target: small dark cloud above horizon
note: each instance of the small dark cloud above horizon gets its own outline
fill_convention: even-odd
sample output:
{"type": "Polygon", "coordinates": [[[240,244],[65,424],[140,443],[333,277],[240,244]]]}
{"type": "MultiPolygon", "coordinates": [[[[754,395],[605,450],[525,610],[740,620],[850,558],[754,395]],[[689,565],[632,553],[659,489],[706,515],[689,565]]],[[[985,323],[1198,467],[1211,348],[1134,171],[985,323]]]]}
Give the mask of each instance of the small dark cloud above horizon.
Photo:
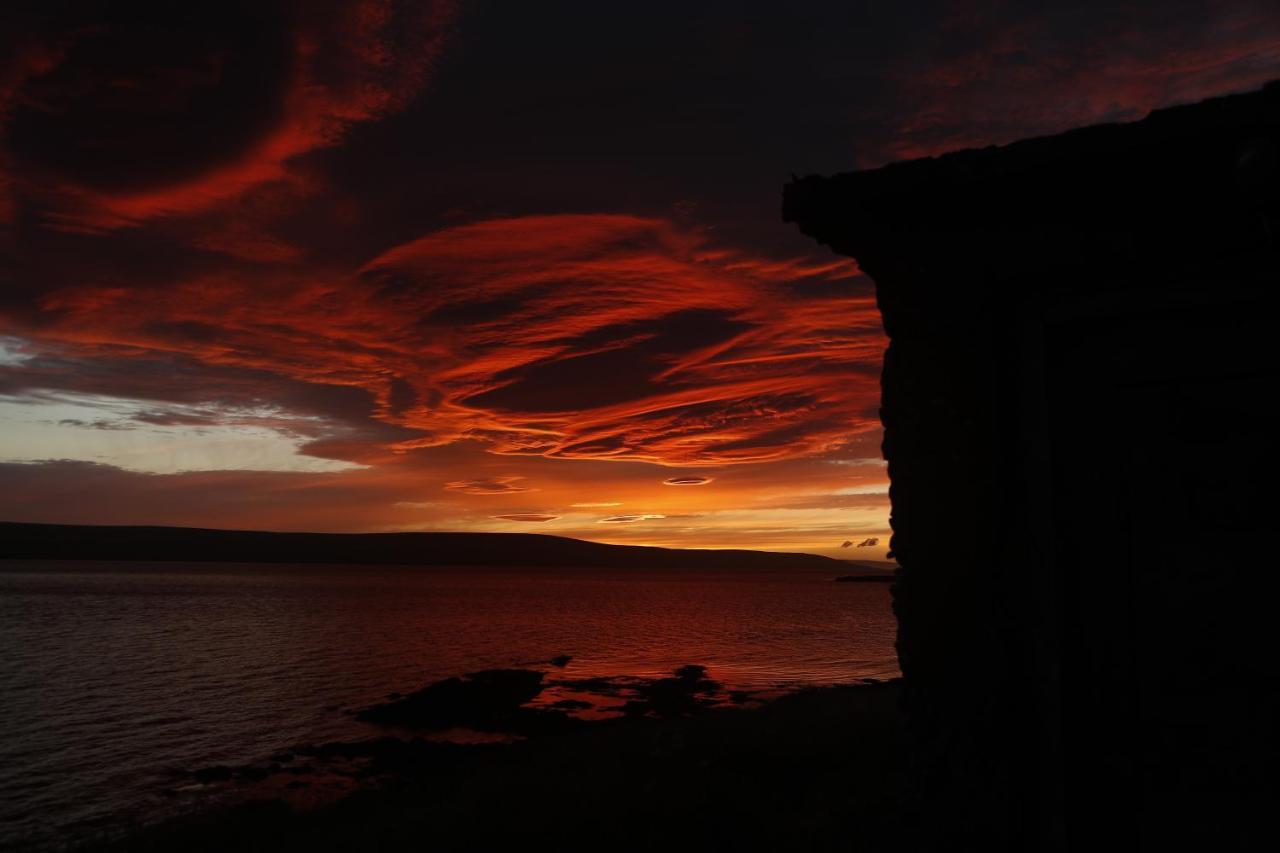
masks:
{"type": "Polygon", "coordinates": [[[666,485],[673,486],[690,486],[705,485],[713,482],[714,478],[705,476],[680,476],[668,478],[662,482],[666,485]]]}
{"type": "Polygon", "coordinates": [[[76,418],[61,418],[56,423],[60,426],[69,426],[92,429],[114,431],[128,430],[135,429],[137,426],[126,421],[99,419],[90,421],[76,418]]]}

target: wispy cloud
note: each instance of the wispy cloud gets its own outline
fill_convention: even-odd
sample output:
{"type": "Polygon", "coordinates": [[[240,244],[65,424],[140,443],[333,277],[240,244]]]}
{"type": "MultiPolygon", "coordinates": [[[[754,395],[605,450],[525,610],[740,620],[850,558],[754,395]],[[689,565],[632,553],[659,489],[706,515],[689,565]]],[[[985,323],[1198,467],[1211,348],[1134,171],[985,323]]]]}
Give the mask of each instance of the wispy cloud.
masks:
{"type": "Polygon", "coordinates": [[[492,519],[517,522],[546,522],[555,520],[560,517],[554,514],[532,513],[511,513],[491,516],[492,519]]]}
{"type": "MultiPolygon", "coordinates": [[[[437,232],[382,254],[354,277],[321,278],[269,271],[255,278],[215,275],[173,282],[161,300],[145,289],[86,285],[56,289],[40,301],[39,345],[61,357],[113,362],[181,358],[217,370],[236,370],[318,385],[361,388],[373,398],[373,418],[417,436],[394,443],[399,452],[472,440],[499,454],[652,462],[681,466],[750,463],[823,453],[841,447],[858,434],[876,429],[877,366],[883,338],[873,300],[864,288],[820,288],[800,293],[759,270],[751,255],[712,246],[705,238],[661,220],[601,214],[494,220],[437,232]]],[[[845,273],[829,265],[794,264],[789,274],[826,283],[845,273]]],[[[153,381],[164,388],[172,378],[158,371],[153,381]]],[[[711,481],[688,477],[673,480],[672,485],[711,481]]]]}
{"type": "Polygon", "coordinates": [[[651,520],[658,520],[667,518],[667,515],[650,513],[648,514],[637,514],[617,515],[599,519],[597,523],[608,524],[628,524],[651,520]]]}
{"type": "MultiPolygon", "coordinates": [[[[158,217],[195,215],[231,205],[249,193],[271,186],[294,194],[316,192],[314,175],[294,167],[297,157],[338,144],[352,125],[395,112],[426,84],[453,20],[453,3],[442,0],[399,4],[368,0],[342,4],[309,4],[303,14],[286,14],[274,4],[208,4],[173,15],[158,7],[142,15],[130,4],[83,5],[76,15],[29,15],[0,82],[0,120],[12,160],[28,166],[19,172],[0,160],[0,189],[21,197],[55,227],[90,232],[131,226],[158,217]]],[[[201,233],[200,246],[256,260],[289,260],[299,253],[283,241],[232,226],[235,219],[201,233]]]]}

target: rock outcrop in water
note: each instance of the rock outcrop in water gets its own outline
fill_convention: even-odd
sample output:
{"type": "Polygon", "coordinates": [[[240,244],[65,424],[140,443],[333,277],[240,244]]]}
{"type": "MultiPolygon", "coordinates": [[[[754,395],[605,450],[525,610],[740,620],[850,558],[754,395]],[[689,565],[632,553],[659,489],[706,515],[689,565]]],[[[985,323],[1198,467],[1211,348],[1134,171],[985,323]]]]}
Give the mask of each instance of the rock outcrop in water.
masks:
{"type": "Polygon", "coordinates": [[[623,713],[630,715],[641,715],[648,714],[660,717],[671,717],[686,716],[713,706],[715,702],[712,696],[722,688],[719,683],[708,678],[706,668],[699,665],[686,665],[675,670],[673,677],[656,679],[643,684],[636,688],[636,698],[629,700],[623,707],[623,713]]]}
{"type": "Polygon", "coordinates": [[[522,707],[537,697],[543,690],[544,673],[523,669],[490,669],[438,681],[408,695],[366,709],[356,714],[359,720],[380,725],[411,729],[436,730],[455,728],[522,733],[532,728],[544,729],[554,722],[561,728],[569,727],[571,720],[563,713],[522,707]]]}
{"type": "Polygon", "coordinates": [[[725,704],[739,704],[747,694],[725,695],[723,685],[709,678],[705,666],[689,664],[676,669],[671,678],[595,677],[547,681],[544,673],[526,669],[490,669],[434,682],[408,695],[391,694],[388,701],[357,712],[356,719],[379,726],[422,731],[457,729],[524,735],[548,734],[568,730],[584,722],[568,713],[595,707],[590,699],[565,698],[540,706],[529,707],[548,687],[562,688],[583,697],[607,697],[621,702],[616,711],[627,716],[682,717],[725,704]]]}
{"type": "MultiPolygon", "coordinates": [[[[227,795],[228,808],[192,813],[88,848],[113,853],[252,850],[455,851],[597,848],[612,851],[773,851],[843,849],[853,837],[860,851],[917,851],[918,827],[903,800],[898,682],[799,691],[750,710],[727,708],[668,718],[627,716],[590,725],[567,735],[502,744],[461,745],[391,737],[297,748],[274,787],[255,788],[248,801],[227,795]],[[355,792],[299,809],[287,795],[308,791],[289,786],[335,774],[359,786],[355,792]],[[294,778],[306,761],[312,772],[294,778]]],[[[704,679],[689,671],[674,678],[697,683],[704,679]]]]}

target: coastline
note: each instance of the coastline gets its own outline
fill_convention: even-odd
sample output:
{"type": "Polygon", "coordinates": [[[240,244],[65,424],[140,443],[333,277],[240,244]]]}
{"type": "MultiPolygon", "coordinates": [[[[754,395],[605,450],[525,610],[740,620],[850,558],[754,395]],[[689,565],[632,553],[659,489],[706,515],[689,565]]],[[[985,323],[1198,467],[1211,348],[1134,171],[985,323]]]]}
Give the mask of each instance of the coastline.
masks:
{"type": "Polygon", "coordinates": [[[796,570],[841,571],[849,562],[815,554],[734,549],[703,549],[611,544],[548,534],[524,533],[404,532],[392,533],[312,533],[157,526],[36,524],[0,521],[0,560],[80,560],[181,563],[228,563],[345,565],[558,568],[796,570]]]}
{"type": "MultiPolygon", "coordinates": [[[[209,806],[221,807],[255,776],[255,797],[328,800],[383,781],[362,775],[370,756],[352,755],[319,770],[277,757],[284,752],[388,736],[411,742],[421,735],[357,716],[395,691],[411,695],[433,682],[491,667],[542,668],[547,682],[528,708],[591,715],[566,703],[584,702],[616,709],[647,698],[638,691],[693,660],[709,663],[708,678],[724,685],[717,698],[727,709],[737,705],[734,693],[766,698],[776,691],[897,676],[887,589],[833,589],[830,574],[733,574],[569,573],[551,580],[525,572],[409,571],[347,567],[340,569],[245,567],[240,571],[207,562],[212,573],[156,572],[166,565],[111,566],[107,572],[86,574],[80,565],[2,577],[6,636],[13,647],[42,652],[9,661],[13,682],[0,814],[2,846],[47,851],[209,806]],[[77,651],[84,646],[109,650],[111,666],[77,651]]],[[[552,715],[523,713],[524,737],[544,737],[567,722],[552,715]]],[[[470,742],[505,739],[499,732],[483,731],[470,742]]],[[[381,764],[413,758],[407,758],[381,754],[381,764]]]]}
{"type": "Polygon", "coordinates": [[[304,747],[321,767],[301,774],[256,769],[256,784],[231,801],[73,848],[80,851],[281,850],[512,849],[518,845],[602,845],[615,850],[830,849],[856,838],[862,850],[905,849],[904,733],[898,710],[899,680],[853,685],[806,688],[758,703],[703,706],[670,713],[647,712],[553,729],[507,743],[443,743],[400,733],[356,742],[304,747]],[[321,772],[349,784],[348,792],[327,797],[307,795],[321,772]]]}

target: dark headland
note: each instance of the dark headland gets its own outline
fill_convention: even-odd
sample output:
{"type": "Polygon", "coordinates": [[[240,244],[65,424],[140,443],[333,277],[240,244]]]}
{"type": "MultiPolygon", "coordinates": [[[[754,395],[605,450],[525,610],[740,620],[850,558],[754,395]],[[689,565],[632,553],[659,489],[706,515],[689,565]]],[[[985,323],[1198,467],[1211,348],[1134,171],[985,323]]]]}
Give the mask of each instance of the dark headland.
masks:
{"type": "Polygon", "coordinates": [[[365,534],[267,532],[155,526],[92,526],[0,522],[0,559],[100,560],[125,561],[343,564],[431,566],[482,566],[656,569],[803,569],[848,571],[846,562],[817,555],[724,549],[710,550],[613,545],[542,534],[496,533],[387,533],[365,534]]]}

